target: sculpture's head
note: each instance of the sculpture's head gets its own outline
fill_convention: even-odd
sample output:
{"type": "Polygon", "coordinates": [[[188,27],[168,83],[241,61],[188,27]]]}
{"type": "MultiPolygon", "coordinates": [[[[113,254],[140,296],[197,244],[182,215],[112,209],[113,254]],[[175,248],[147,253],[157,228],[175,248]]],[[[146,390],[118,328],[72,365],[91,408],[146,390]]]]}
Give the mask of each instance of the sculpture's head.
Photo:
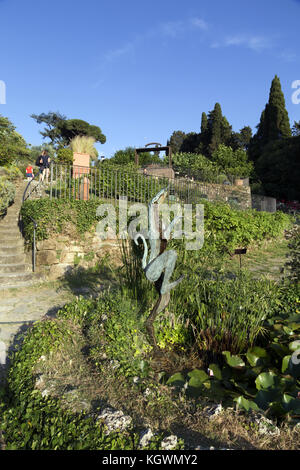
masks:
{"type": "Polygon", "coordinates": [[[166,188],[164,188],[158,192],[154,198],[152,200],[150,204],[155,204],[153,203],[162,204],[165,200],[169,191],[169,186],[166,188]]]}

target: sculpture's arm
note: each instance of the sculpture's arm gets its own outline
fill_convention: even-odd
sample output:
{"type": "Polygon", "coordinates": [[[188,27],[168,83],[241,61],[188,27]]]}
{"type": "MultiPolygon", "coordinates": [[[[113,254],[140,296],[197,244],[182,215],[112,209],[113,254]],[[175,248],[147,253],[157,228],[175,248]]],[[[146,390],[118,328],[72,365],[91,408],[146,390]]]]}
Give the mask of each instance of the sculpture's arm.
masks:
{"type": "Polygon", "coordinates": [[[134,238],[134,242],[138,245],[138,240],[140,237],[144,245],[144,252],[142,262],[142,268],[145,269],[147,265],[148,247],[145,238],[142,234],[138,233],[134,238]]]}
{"type": "Polygon", "coordinates": [[[164,188],[153,198],[148,206],[149,231],[150,252],[149,263],[157,257],[160,253],[161,240],[160,239],[159,214],[159,206],[164,200],[168,192],[168,188],[164,188]]]}
{"type": "Polygon", "coordinates": [[[171,238],[171,232],[173,228],[178,221],[178,220],[184,218],[181,216],[176,216],[169,225],[168,228],[163,231],[163,238],[167,239],[171,238]]]}

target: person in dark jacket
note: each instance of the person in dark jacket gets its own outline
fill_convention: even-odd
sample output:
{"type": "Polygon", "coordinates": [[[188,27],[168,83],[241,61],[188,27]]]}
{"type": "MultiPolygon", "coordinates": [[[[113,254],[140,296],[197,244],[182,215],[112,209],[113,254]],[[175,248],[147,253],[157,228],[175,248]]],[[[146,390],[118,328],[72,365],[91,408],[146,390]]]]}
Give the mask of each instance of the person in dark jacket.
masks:
{"type": "Polygon", "coordinates": [[[48,185],[50,166],[50,161],[51,161],[47,150],[44,150],[40,156],[39,159],[39,164],[40,168],[39,173],[40,171],[40,176],[39,181],[42,182],[44,181],[45,175],[46,177],[46,182],[48,185]]]}

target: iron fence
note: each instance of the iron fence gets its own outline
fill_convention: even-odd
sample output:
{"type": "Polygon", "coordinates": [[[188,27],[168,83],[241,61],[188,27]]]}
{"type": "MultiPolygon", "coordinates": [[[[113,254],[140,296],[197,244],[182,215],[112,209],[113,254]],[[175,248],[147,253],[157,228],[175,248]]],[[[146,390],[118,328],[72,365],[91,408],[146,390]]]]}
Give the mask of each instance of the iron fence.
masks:
{"type": "Polygon", "coordinates": [[[116,168],[105,165],[98,167],[88,167],[70,166],[56,163],[51,165],[49,184],[45,189],[46,194],[52,199],[57,198],[89,200],[96,199],[114,201],[126,197],[129,202],[147,203],[163,188],[169,186],[168,203],[175,202],[183,204],[197,204],[203,200],[228,202],[232,206],[243,209],[251,206],[251,194],[246,188],[217,183],[211,183],[204,181],[194,181],[188,178],[180,177],[171,178],[143,173],[118,167],[116,168]]]}

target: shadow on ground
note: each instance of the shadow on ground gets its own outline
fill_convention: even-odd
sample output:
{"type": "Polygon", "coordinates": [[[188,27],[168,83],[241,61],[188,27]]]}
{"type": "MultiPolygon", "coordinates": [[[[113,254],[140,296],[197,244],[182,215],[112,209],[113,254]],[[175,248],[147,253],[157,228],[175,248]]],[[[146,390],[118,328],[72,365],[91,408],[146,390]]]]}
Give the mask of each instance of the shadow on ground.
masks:
{"type": "Polygon", "coordinates": [[[60,279],[61,283],[61,289],[67,289],[75,295],[89,296],[96,297],[103,290],[111,286],[116,285],[118,281],[119,271],[106,264],[99,263],[91,268],[87,268],[79,266],[66,273],[63,278],[60,279]]]}

